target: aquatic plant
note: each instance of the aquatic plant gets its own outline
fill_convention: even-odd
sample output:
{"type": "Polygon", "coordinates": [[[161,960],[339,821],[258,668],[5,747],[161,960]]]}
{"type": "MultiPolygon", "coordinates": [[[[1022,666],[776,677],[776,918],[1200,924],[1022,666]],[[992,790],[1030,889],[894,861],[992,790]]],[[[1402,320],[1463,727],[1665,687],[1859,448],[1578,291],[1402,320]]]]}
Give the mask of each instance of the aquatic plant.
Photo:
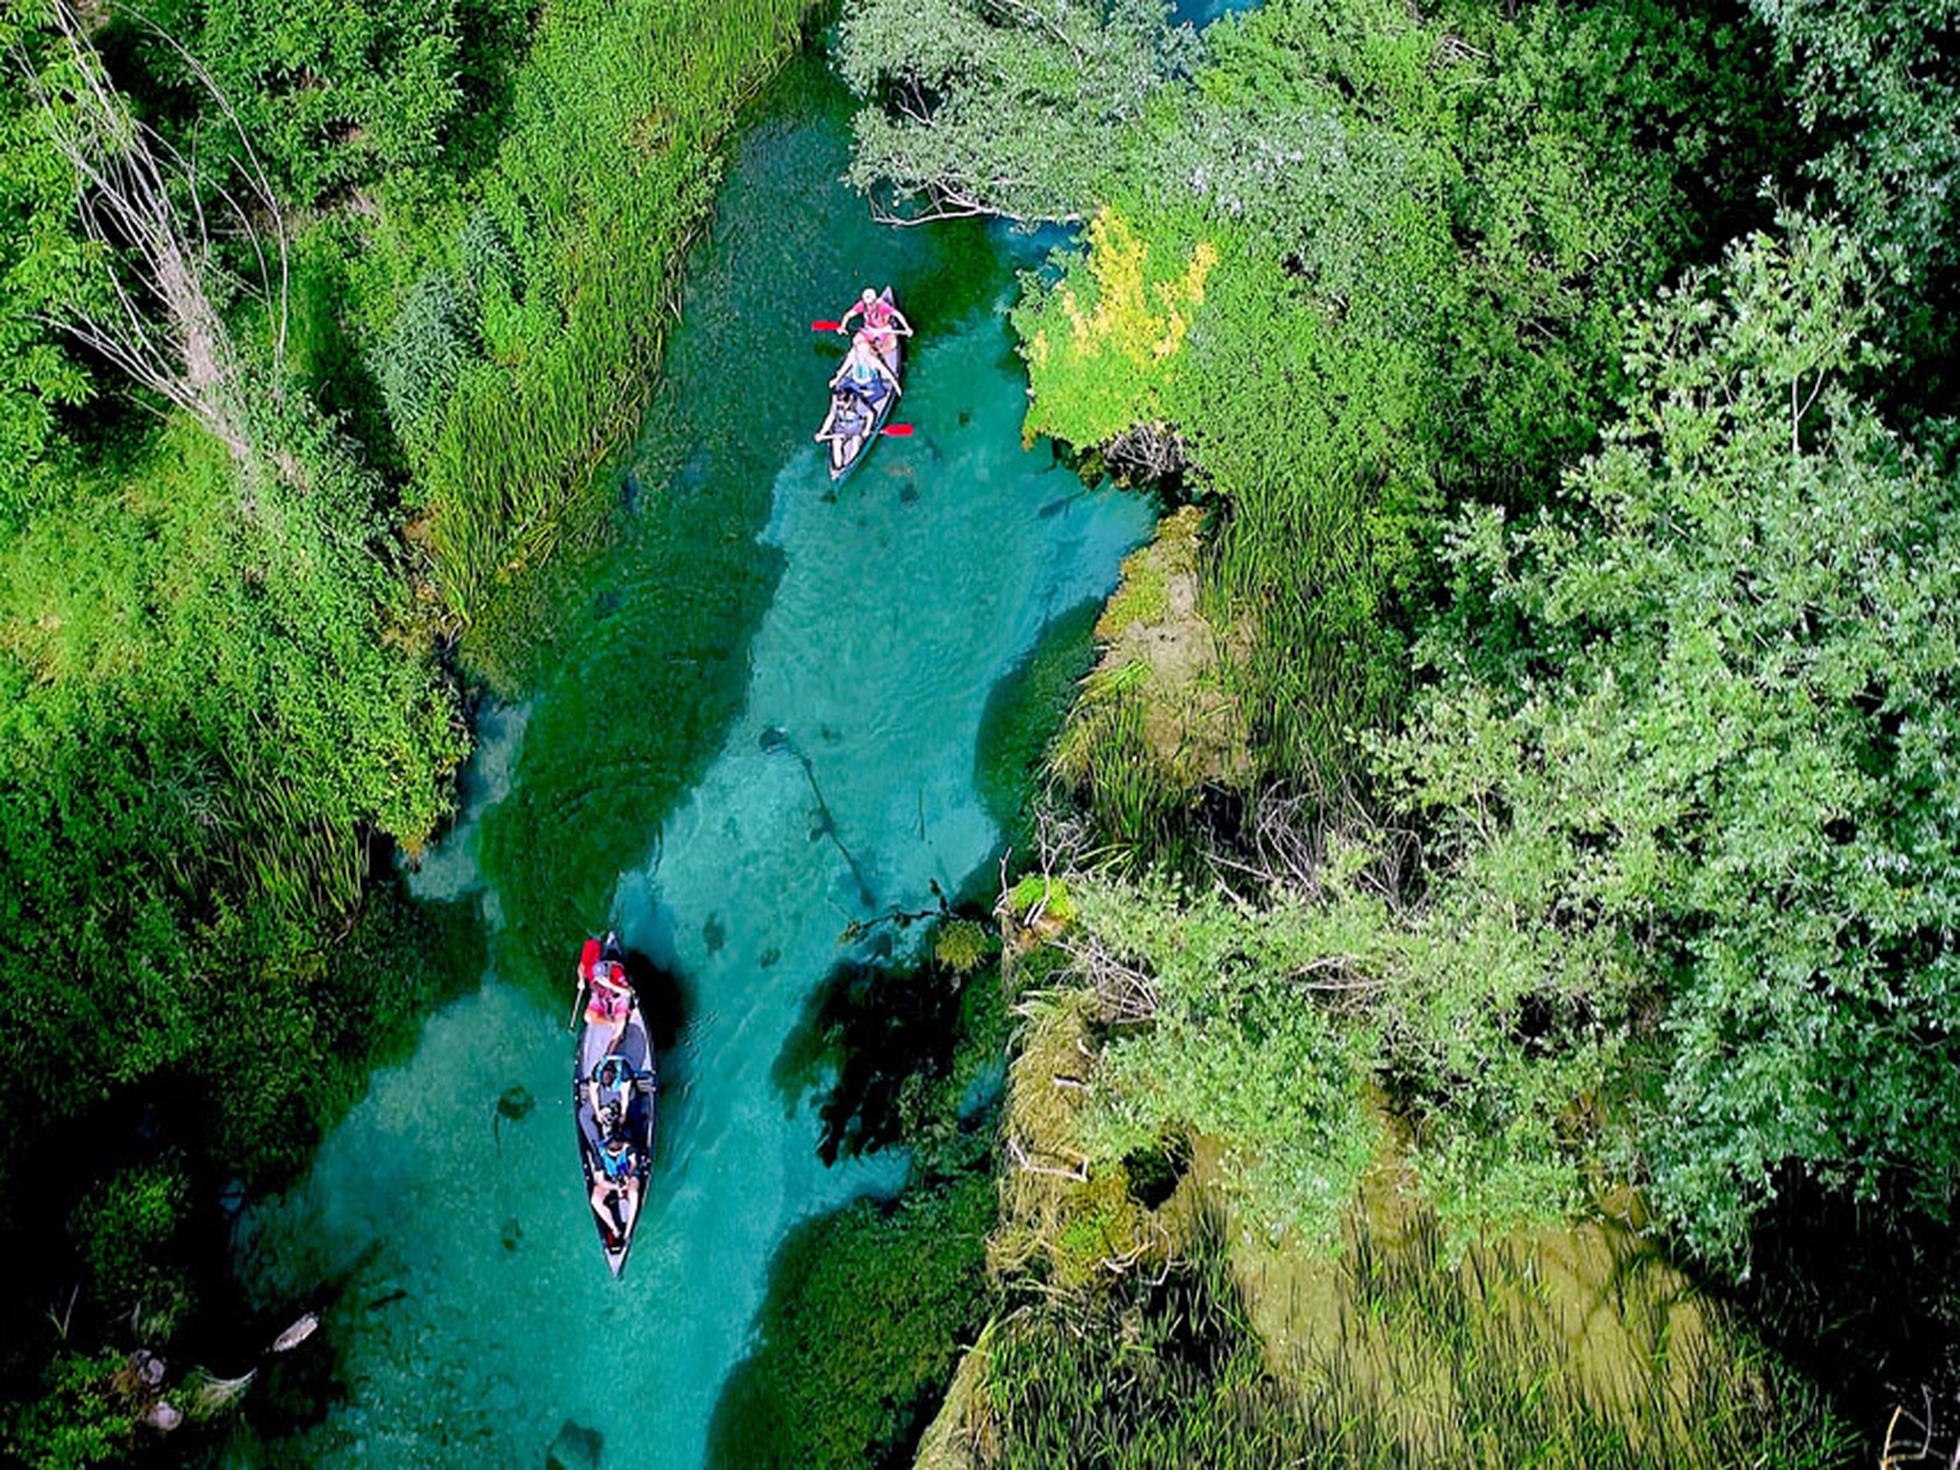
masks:
{"type": "Polygon", "coordinates": [[[759,1318],[757,1350],[730,1375],[711,1424],[708,1464],[718,1470],[842,1470],[909,1465],[911,1448],[930,1419],[962,1345],[983,1323],[990,1303],[982,1263],[983,1240],[995,1211],[993,1182],[982,1169],[938,1184],[912,1186],[896,1201],[864,1201],[798,1226],[779,1250],[759,1318]]]}
{"type": "Polygon", "coordinates": [[[231,1378],[220,1378],[201,1367],[187,1375],[182,1390],[189,1395],[188,1415],[194,1419],[215,1417],[239,1405],[257,1375],[256,1369],[231,1378]]]}
{"type": "Polygon", "coordinates": [[[1093,632],[1102,608],[1093,598],[1053,619],[1027,657],[992,688],[984,709],[975,754],[975,783],[989,814],[1001,828],[1009,845],[1025,850],[1033,837],[1033,799],[1045,776],[1044,758],[1082,679],[1090,670],[1095,658],[1093,632]]]}
{"type": "Polygon", "coordinates": [[[936,960],[956,975],[964,978],[985,961],[992,947],[992,937],[982,925],[970,919],[954,919],[942,923],[935,936],[933,953],[936,960]]]}

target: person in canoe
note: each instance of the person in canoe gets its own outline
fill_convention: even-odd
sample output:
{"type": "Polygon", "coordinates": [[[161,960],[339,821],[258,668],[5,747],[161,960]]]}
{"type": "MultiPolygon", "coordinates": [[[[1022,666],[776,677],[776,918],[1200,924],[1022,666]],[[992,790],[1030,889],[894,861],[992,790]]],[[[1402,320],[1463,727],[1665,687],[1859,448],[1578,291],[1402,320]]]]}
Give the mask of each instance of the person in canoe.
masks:
{"type": "Polygon", "coordinates": [[[586,940],[578,967],[579,979],[587,994],[585,1018],[589,1024],[611,1026],[613,1034],[609,1047],[616,1045],[627,1024],[634,997],[623,967],[619,962],[604,956],[601,941],[595,938],[586,940]]]}
{"type": "Polygon", "coordinates": [[[832,395],[829,414],[814,437],[818,443],[833,442],[848,443],[857,439],[869,430],[871,423],[871,412],[855,392],[837,392],[832,395]]]}
{"type": "Polygon", "coordinates": [[[867,344],[861,333],[851,347],[838,371],[831,380],[830,387],[855,396],[874,411],[888,393],[903,393],[897,378],[881,354],[867,344]]]}
{"type": "Polygon", "coordinates": [[[914,333],[908,321],[890,298],[868,287],[861,293],[860,300],[844,313],[836,330],[841,335],[848,331],[853,316],[862,316],[862,325],[856,340],[864,342],[876,353],[886,358],[890,357],[900,335],[909,336],[914,333]]]}
{"type": "Polygon", "coordinates": [[[591,1172],[590,1205],[603,1227],[614,1239],[623,1240],[629,1233],[641,1199],[644,1163],[633,1147],[634,1106],[643,1080],[623,1055],[607,1055],[585,1082],[587,1106],[579,1109],[579,1123],[597,1167],[591,1172]]]}
{"type": "Polygon", "coordinates": [[[640,1202],[640,1166],[623,1129],[607,1137],[598,1150],[600,1170],[594,1179],[589,1197],[590,1206],[606,1232],[614,1239],[623,1240],[630,1236],[640,1202]]]}

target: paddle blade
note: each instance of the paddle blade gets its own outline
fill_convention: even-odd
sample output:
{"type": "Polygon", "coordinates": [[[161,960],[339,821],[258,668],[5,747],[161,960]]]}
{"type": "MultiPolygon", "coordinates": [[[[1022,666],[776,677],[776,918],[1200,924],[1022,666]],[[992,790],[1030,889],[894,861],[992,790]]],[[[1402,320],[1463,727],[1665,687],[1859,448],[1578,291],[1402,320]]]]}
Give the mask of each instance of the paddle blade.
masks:
{"type": "Polygon", "coordinates": [[[914,427],[909,424],[889,424],[883,428],[882,433],[888,436],[897,437],[911,437],[914,432],[914,427]]]}
{"type": "Polygon", "coordinates": [[[810,330],[818,332],[834,332],[839,329],[842,323],[832,320],[815,320],[810,325],[810,330]]]}

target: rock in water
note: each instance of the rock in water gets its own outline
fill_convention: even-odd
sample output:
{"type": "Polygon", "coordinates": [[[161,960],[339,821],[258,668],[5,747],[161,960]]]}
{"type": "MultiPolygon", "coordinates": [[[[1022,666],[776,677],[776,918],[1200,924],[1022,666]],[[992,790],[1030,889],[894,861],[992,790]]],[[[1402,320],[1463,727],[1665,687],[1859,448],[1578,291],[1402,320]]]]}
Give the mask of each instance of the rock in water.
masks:
{"type": "Polygon", "coordinates": [[[535,1106],[535,1099],[525,1086],[518,1084],[509,1088],[499,1097],[493,1117],[493,1132],[499,1152],[501,1151],[501,1122],[505,1120],[518,1121],[528,1116],[535,1106]]]}
{"type": "Polygon", "coordinates": [[[702,933],[704,945],[710,954],[719,952],[724,946],[726,939],[726,928],[718,914],[710,914],[703,923],[702,933]]]}
{"type": "Polygon", "coordinates": [[[511,1217],[505,1222],[501,1235],[502,1247],[508,1252],[516,1251],[523,1237],[521,1222],[515,1217],[511,1217]]]}
{"type": "Polygon", "coordinates": [[[310,1311],[305,1313],[280,1334],[272,1345],[271,1351],[275,1353],[286,1352],[308,1339],[319,1326],[318,1316],[310,1311]]]}
{"type": "Polygon", "coordinates": [[[604,1438],[599,1431],[566,1419],[547,1452],[544,1470],[598,1470],[604,1438]]]}
{"type": "Polygon", "coordinates": [[[183,1418],[181,1412],[166,1402],[159,1400],[146,1408],[139,1417],[141,1422],[147,1426],[162,1432],[167,1432],[179,1427],[183,1418]]]}

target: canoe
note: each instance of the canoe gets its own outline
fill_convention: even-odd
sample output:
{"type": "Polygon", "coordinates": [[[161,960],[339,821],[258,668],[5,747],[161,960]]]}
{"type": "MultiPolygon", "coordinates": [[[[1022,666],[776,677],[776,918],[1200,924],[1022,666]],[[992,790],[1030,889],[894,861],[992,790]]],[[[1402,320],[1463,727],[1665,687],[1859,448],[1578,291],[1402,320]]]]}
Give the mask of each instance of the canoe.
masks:
{"type": "MultiPolygon", "coordinates": [[[[833,485],[843,481],[867,454],[885,426],[898,399],[897,393],[887,391],[872,409],[866,426],[857,434],[827,439],[830,477],[833,485]]],[[[903,339],[895,336],[891,350],[880,355],[896,380],[902,375],[903,339]]],[[[826,418],[824,428],[828,428],[837,409],[839,399],[847,395],[833,391],[831,413],[826,418]]],[[[888,286],[880,295],[886,304],[895,304],[892,291],[888,286]]]]}
{"type": "MultiPolygon", "coordinates": [[[[636,995],[629,1002],[624,1026],[616,1035],[613,1023],[593,1021],[583,1001],[573,1080],[573,1102],[586,1195],[608,1264],[615,1278],[622,1274],[645,1203],[650,1179],[657,1125],[657,1060],[636,995]]],[[[624,977],[624,954],[616,935],[608,934],[599,948],[599,963],[619,967],[615,973],[624,977]]]]}

